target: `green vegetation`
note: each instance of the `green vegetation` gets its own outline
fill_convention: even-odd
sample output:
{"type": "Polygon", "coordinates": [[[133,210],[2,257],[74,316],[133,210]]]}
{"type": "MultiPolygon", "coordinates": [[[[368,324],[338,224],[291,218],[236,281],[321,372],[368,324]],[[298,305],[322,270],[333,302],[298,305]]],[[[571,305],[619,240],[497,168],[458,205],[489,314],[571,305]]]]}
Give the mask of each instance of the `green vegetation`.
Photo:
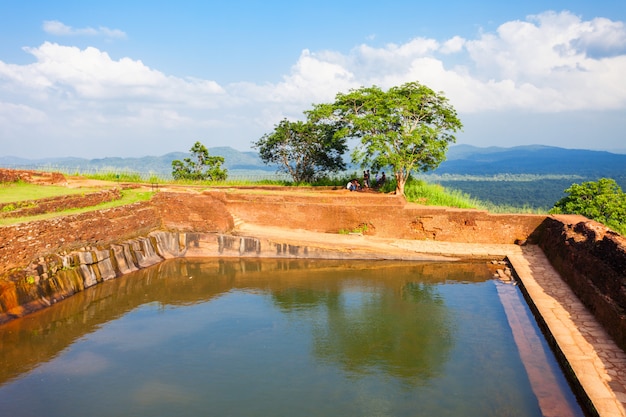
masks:
{"type": "Polygon", "coordinates": [[[361,140],[352,154],[352,161],[363,168],[368,167],[375,172],[391,167],[396,180],[396,194],[404,195],[406,183],[413,171],[423,172],[434,169],[444,160],[449,144],[455,141],[454,133],[463,127],[456,112],[444,96],[417,82],[411,82],[384,91],[375,86],[350,90],[347,94],[337,93],[334,103],[315,104],[312,110],[306,112],[307,122],[290,122],[285,119],[276,126],[273,133],[264,135],[261,139],[253,143],[253,147],[259,150],[261,160],[266,164],[277,164],[280,171],[288,173],[295,182],[313,182],[324,176],[344,170],[343,154],[348,150],[346,143],[349,138],[361,140]]]}
{"type": "Polygon", "coordinates": [[[201,142],[196,142],[190,150],[191,154],[191,158],[184,158],[184,161],[176,160],[172,160],[172,177],[176,180],[201,180],[222,181],[227,179],[227,170],[220,167],[224,162],[224,158],[219,156],[210,156],[207,148],[201,142]]]}
{"type": "MultiPolygon", "coordinates": [[[[104,171],[97,172],[83,175],[86,179],[87,178],[105,181],[126,182],[134,183],[138,183],[145,182],[141,174],[136,172],[126,172],[104,171]]],[[[81,176],[81,174],[76,173],[77,176],[81,176]]]]}
{"type": "MultiPolygon", "coordinates": [[[[142,201],[146,201],[150,199],[154,193],[139,189],[121,190],[122,197],[117,200],[103,203],[95,206],[73,209],[66,210],[59,212],[41,214],[40,215],[16,218],[0,218],[0,226],[14,224],[29,221],[41,220],[65,215],[69,215],[82,213],[95,210],[100,210],[131,204],[142,201]]],[[[49,186],[35,186],[33,187],[46,188],[49,186]]],[[[73,189],[64,188],[65,192],[70,191],[73,189]]],[[[0,188],[0,190],[4,187],[4,183],[0,188]]],[[[81,192],[85,192],[85,189],[81,189],[81,192]]]]}
{"type": "Polygon", "coordinates": [[[62,186],[46,185],[37,185],[19,181],[20,182],[6,183],[0,183],[0,204],[7,203],[16,203],[22,201],[39,199],[74,194],[83,194],[96,191],[98,190],[95,188],[87,188],[73,189],[62,186]]]}
{"type": "Polygon", "coordinates": [[[253,147],[259,150],[260,159],[266,164],[277,164],[279,172],[289,173],[295,183],[306,182],[313,182],[328,174],[345,170],[346,166],[342,156],[347,150],[346,139],[335,136],[336,128],[333,124],[323,123],[317,123],[313,120],[290,122],[284,119],[277,125],[272,133],[263,135],[261,139],[253,143],[253,147]]]}
{"type": "Polygon", "coordinates": [[[397,87],[393,87],[386,91],[374,86],[352,90],[346,94],[337,93],[334,103],[317,105],[308,115],[318,123],[335,126],[336,137],[345,138],[356,138],[360,140],[352,155],[352,160],[363,168],[369,167],[375,172],[390,166],[396,179],[396,194],[405,196],[405,185],[413,171],[424,172],[435,169],[445,158],[449,144],[456,141],[454,133],[463,127],[455,110],[444,96],[417,82],[410,82],[397,87]]]}
{"type": "Polygon", "coordinates": [[[405,195],[407,200],[413,202],[426,205],[443,206],[461,208],[477,208],[482,206],[481,202],[473,198],[469,195],[453,189],[449,189],[437,184],[433,184],[420,180],[410,179],[407,183],[405,189],[405,195]]]}
{"type": "Polygon", "coordinates": [[[549,211],[553,214],[579,214],[602,223],[623,235],[626,235],[626,195],[614,179],[602,178],[595,182],[591,181],[580,184],[574,184],[565,191],[568,195],[557,202],[554,207],[549,211]]]}
{"type": "Polygon", "coordinates": [[[340,229],[338,233],[341,234],[361,234],[366,233],[369,227],[368,224],[364,223],[351,230],[344,229],[340,229]]]}
{"type": "Polygon", "coordinates": [[[481,201],[487,206],[526,207],[535,211],[546,212],[554,205],[556,201],[565,195],[563,190],[582,178],[571,175],[533,175],[521,174],[515,175],[507,174],[488,176],[452,175],[434,175],[428,174],[420,177],[426,181],[440,184],[449,189],[457,189],[481,201]]]}

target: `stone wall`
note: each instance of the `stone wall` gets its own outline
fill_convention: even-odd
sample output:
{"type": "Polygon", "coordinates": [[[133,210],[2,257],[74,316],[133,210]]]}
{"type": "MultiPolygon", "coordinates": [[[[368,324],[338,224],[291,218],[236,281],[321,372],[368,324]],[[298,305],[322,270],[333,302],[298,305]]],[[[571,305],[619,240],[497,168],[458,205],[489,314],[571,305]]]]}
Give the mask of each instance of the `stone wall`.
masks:
{"type": "Polygon", "coordinates": [[[38,259],[50,254],[54,254],[84,246],[92,246],[104,245],[114,241],[144,235],[150,231],[160,227],[161,221],[158,211],[149,201],[125,206],[44,220],[21,223],[13,225],[0,227],[0,275],[6,274],[9,270],[22,269],[38,259]]]}
{"type": "Polygon", "coordinates": [[[425,206],[408,203],[402,198],[390,195],[336,191],[332,193],[321,194],[315,193],[294,195],[284,194],[280,195],[229,193],[224,194],[225,207],[236,217],[246,222],[269,226],[286,226],[293,229],[309,230],[327,233],[338,233],[344,231],[362,231],[368,235],[392,238],[492,244],[522,242],[528,240],[546,216],[536,215],[508,214],[490,214],[486,211],[457,209],[443,207],[425,206]]]}
{"type": "Polygon", "coordinates": [[[540,246],[555,268],[577,296],[594,315],[620,347],[626,351],[626,238],[612,231],[600,224],[578,216],[557,216],[546,218],[541,227],[540,246]]]}
{"type": "MultiPolygon", "coordinates": [[[[236,236],[219,233],[183,232],[161,231],[151,231],[148,235],[98,246],[88,246],[42,257],[19,274],[14,274],[11,280],[0,280],[0,324],[46,307],[72,295],[105,281],[113,279],[137,270],[158,264],[164,260],[179,257],[263,258],[363,259],[371,259],[377,255],[367,251],[357,251],[343,252],[335,249],[283,243],[254,237],[236,236]]],[[[410,259],[410,255],[399,256],[395,257],[389,254],[380,254],[386,259],[410,259]]]]}
{"type": "Polygon", "coordinates": [[[225,209],[222,202],[214,198],[209,194],[185,193],[170,193],[160,192],[150,201],[74,215],[58,217],[53,219],[28,222],[0,227],[0,276],[18,268],[22,274],[24,268],[43,257],[86,246],[103,247],[115,242],[146,235],[154,230],[199,231],[224,232],[232,229],[233,225],[232,217],[225,209]]]}

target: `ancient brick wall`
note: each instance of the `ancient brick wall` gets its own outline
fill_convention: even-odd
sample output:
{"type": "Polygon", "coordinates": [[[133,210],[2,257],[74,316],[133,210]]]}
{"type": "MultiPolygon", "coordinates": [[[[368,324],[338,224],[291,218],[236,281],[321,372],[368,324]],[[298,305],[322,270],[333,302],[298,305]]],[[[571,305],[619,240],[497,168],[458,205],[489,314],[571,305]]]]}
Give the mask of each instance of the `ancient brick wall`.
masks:
{"type": "Polygon", "coordinates": [[[388,238],[431,240],[472,243],[513,243],[527,240],[542,222],[545,215],[493,214],[479,210],[467,210],[428,206],[406,203],[404,199],[391,195],[366,194],[337,191],[330,195],[276,195],[225,193],[225,205],[232,214],[246,222],[270,226],[282,226],[298,229],[329,233],[358,230],[370,235],[388,238]]]}
{"type": "Polygon", "coordinates": [[[13,225],[0,227],[0,275],[14,268],[23,268],[39,257],[83,246],[91,245],[96,246],[136,236],[144,235],[151,230],[160,227],[161,221],[157,210],[149,201],[120,207],[45,220],[21,223],[13,225]]]}
{"type": "Polygon", "coordinates": [[[619,345],[626,351],[626,238],[611,231],[601,224],[576,216],[559,216],[546,218],[541,228],[540,246],[553,265],[577,296],[596,317],[619,345]]]}
{"type": "Polygon", "coordinates": [[[226,211],[222,202],[207,194],[160,192],[150,201],[103,210],[45,220],[35,221],[0,227],[0,276],[13,268],[23,268],[40,257],[84,246],[101,246],[138,236],[144,236],[149,232],[157,229],[187,231],[223,232],[233,229],[232,216],[226,211]]]}
{"type": "Polygon", "coordinates": [[[188,193],[160,192],[153,198],[152,203],[161,218],[161,225],[164,230],[172,230],[188,232],[192,231],[213,232],[223,232],[231,230],[234,226],[233,219],[222,201],[211,193],[188,193]]]}

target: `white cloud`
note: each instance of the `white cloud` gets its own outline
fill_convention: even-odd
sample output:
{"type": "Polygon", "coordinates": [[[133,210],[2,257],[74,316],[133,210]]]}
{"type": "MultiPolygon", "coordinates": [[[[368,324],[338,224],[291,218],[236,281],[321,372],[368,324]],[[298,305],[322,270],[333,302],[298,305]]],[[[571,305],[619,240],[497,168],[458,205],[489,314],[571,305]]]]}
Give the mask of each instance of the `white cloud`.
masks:
{"type": "MultiPolygon", "coordinates": [[[[377,85],[383,88],[417,80],[446,95],[460,113],[521,111],[525,113],[583,111],[626,111],[626,30],[623,23],[601,18],[585,21],[570,12],[546,12],[523,20],[507,22],[491,33],[479,33],[473,40],[455,36],[443,41],[419,37],[402,44],[390,44],[380,47],[358,45],[348,53],[305,50],[280,82],[260,84],[245,82],[221,85],[211,80],[168,75],[133,58],[112,59],[107,52],[93,47],[83,49],[46,42],[37,47],[23,48],[36,59],[33,63],[23,65],[0,62],[0,132],[3,137],[25,138],[35,135],[79,140],[116,136],[123,146],[129,146],[129,136],[148,142],[156,138],[191,136],[196,140],[207,135],[241,149],[267,132],[284,117],[298,118],[315,103],[331,101],[336,93],[363,86],[377,85]]],[[[55,21],[45,23],[46,31],[59,35],[107,35],[104,29],[75,29],[55,21]]],[[[208,147],[226,144],[208,142],[208,147]]]]}
{"type": "Polygon", "coordinates": [[[51,21],[44,21],[43,25],[43,29],[46,33],[57,36],[102,36],[106,38],[121,39],[126,38],[126,33],[118,29],[112,29],[102,26],[96,29],[90,27],[84,28],[73,28],[59,21],[53,20],[51,21]]]}
{"type": "Polygon", "coordinates": [[[36,48],[24,48],[36,58],[36,62],[28,65],[9,65],[0,63],[0,75],[5,81],[0,87],[17,89],[35,99],[62,100],[66,102],[76,102],[89,101],[94,104],[115,100],[130,102],[137,100],[149,102],[180,103],[190,107],[216,107],[220,96],[225,92],[215,81],[190,78],[180,78],[166,75],[145,65],[141,61],[124,58],[114,61],[107,53],[92,47],[82,49],[47,42],[36,48]]]}
{"type": "Polygon", "coordinates": [[[459,36],[455,36],[450,39],[444,42],[440,50],[441,53],[446,54],[450,54],[460,52],[462,51],[466,43],[465,39],[459,36]]]}
{"type": "Polygon", "coordinates": [[[626,87],[622,74],[626,74],[626,53],[616,53],[626,47],[623,24],[602,19],[584,21],[569,12],[547,12],[539,15],[531,16],[525,21],[512,21],[501,25],[495,33],[485,33],[472,40],[454,37],[442,43],[432,39],[417,38],[402,45],[391,44],[378,48],[365,45],[358,46],[348,55],[326,54],[307,54],[302,56],[288,79],[299,81],[289,86],[299,89],[305,86],[308,91],[321,87],[315,78],[307,75],[302,67],[334,67],[339,74],[342,68],[350,77],[333,79],[338,91],[361,85],[377,85],[386,88],[409,81],[417,80],[445,93],[459,110],[466,112],[519,109],[542,112],[548,112],[593,109],[618,109],[626,107],[626,87]],[[597,56],[597,50],[605,50],[604,56],[597,56]]]}

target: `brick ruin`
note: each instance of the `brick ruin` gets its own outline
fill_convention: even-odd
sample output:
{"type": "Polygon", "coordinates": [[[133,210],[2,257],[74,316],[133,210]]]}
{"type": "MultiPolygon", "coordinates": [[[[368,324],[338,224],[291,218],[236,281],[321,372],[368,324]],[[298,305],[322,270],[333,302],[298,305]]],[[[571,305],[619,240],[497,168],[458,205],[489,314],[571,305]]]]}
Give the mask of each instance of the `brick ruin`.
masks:
{"type": "Polygon", "coordinates": [[[39,309],[91,286],[133,270],[156,264],[167,258],[183,256],[276,257],[300,257],[367,256],[353,253],[333,254],[331,249],[292,246],[231,234],[237,221],[260,225],[334,234],[358,229],[364,234],[383,238],[410,239],[474,243],[497,243],[538,244],[567,283],[622,348],[626,350],[626,239],[599,224],[576,216],[553,216],[506,214],[492,214],[478,210],[464,210],[411,204],[393,195],[347,192],[339,190],[321,192],[279,189],[255,191],[228,188],[202,192],[178,192],[161,190],[149,201],[103,210],[0,227],[0,323],[39,309]]]}

